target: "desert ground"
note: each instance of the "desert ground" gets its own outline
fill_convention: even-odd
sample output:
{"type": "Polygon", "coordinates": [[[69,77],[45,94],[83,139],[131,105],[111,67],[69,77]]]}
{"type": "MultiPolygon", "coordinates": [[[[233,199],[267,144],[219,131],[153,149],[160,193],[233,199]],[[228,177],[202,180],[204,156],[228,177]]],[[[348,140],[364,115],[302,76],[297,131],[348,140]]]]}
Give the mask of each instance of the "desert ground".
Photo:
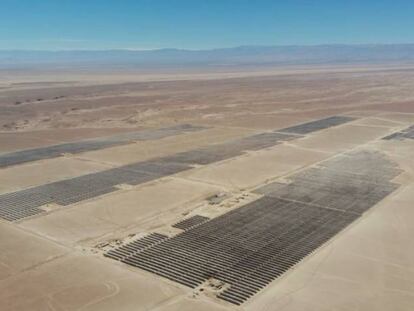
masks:
{"type": "Polygon", "coordinates": [[[0,70],[0,307],[3,311],[29,310],[148,310],[155,311],[180,310],[292,310],[387,310],[410,311],[414,309],[414,121],[414,65],[385,65],[309,66],[305,67],[208,69],[143,71],[21,70],[0,70]]]}

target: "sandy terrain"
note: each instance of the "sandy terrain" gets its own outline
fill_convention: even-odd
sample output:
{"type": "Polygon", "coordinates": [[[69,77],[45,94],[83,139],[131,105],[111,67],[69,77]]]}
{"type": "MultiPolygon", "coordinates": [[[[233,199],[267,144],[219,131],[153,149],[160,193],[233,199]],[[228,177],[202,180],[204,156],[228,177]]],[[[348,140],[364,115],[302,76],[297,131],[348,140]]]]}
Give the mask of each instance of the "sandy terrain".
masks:
{"type": "MultiPolygon", "coordinates": [[[[167,311],[196,310],[342,310],[387,310],[410,311],[414,309],[414,248],[411,240],[414,233],[414,139],[386,140],[382,138],[414,125],[414,69],[401,66],[372,66],[280,68],[222,71],[199,70],[178,72],[18,72],[0,73],[0,156],[16,151],[135,131],[156,129],[181,124],[205,126],[202,130],[177,134],[45,159],[0,168],[0,306],[0,310],[135,310],[167,311]],[[210,218],[206,224],[263,198],[255,189],[274,183],[287,184],[291,176],[319,166],[327,160],[336,159],[355,150],[379,153],[399,169],[391,181],[397,188],[309,255],[278,277],[266,282],[262,289],[239,306],[219,298],[219,293],[230,284],[216,286],[214,276],[193,289],[172,280],[104,256],[108,252],[155,232],[164,235],[167,241],[198,226],[183,231],[174,224],[196,215],[210,218]],[[10,221],[1,213],[22,208],[13,203],[14,197],[28,193],[24,202],[36,199],[37,192],[29,192],[45,185],[89,175],[92,183],[105,184],[105,180],[93,179],[94,174],[147,161],[165,159],[184,152],[208,150],[212,147],[228,146],[223,157],[203,164],[181,159],[188,167],[137,183],[127,182],[117,184],[109,191],[79,198],[67,204],[52,200],[36,208],[38,212],[10,221]],[[250,147],[234,156],[226,156],[242,139],[333,115],[347,115],[355,118],[343,124],[299,135],[263,148],[250,147]]],[[[182,264],[166,260],[183,254],[167,253],[164,265],[176,272],[182,264]]],[[[219,255],[224,258],[233,256],[230,246],[219,255]]],[[[362,168],[360,175],[375,184],[374,176],[364,176],[362,168]]],[[[125,168],[127,174],[138,173],[133,169],[125,168]]],[[[374,167],[379,173],[384,167],[374,167]]]]}
{"type": "Polygon", "coordinates": [[[224,186],[234,190],[243,190],[247,188],[251,188],[274,178],[296,170],[307,165],[317,162],[327,157],[324,153],[300,149],[293,147],[284,145],[280,145],[265,151],[261,151],[253,153],[213,165],[197,169],[183,174],[188,179],[200,181],[224,186]]]}
{"type": "Polygon", "coordinates": [[[194,204],[218,192],[219,188],[200,183],[193,183],[185,180],[171,179],[153,183],[139,188],[120,191],[113,195],[104,196],[97,200],[60,210],[43,217],[25,221],[22,226],[41,235],[47,236],[51,239],[71,243],[97,238],[105,234],[109,235],[122,236],[118,231],[133,228],[134,232],[151,229],[154,219],[157,219],[158,225],[163,225],[162,219],[174,213],[178,215],[194,208],[194,204]]]}
{"type": "MultiPolygon", "coordinates": [[[[414,82],[413,71],[406,68],[399,70],[368,71],[363,68],[350,68],[336,73],[332,69],[322,73],[320,68],[300,72],[284,70],[277,72],[256,72],[254,77],[243,77],[243,73],[237,73],[242,77],[221,79],[219,74],[213,75],[208,80],[192,79],[190,75],[184,81],[162,81],[121,83],[114,78],[116,83],[111,84],[107,80],[105,85],[66,86],[56,85],[37,87],[36,89],[14,88],[12,84],[0,90],[0,129],[5,132],[14,131],[79,128],[114,128],[159,127],[174,123],[200,123],[204,124],[265,129],[272,129],[278,126],[283,127],[301,120],[357,110],[414,112],[412,90],[414,82]]],[[[55,140],[60,140],[70,134],[57,132],[54,136],[44,135],[55,140]]],[[[135,76],[145,81],[146,74],[135,76]]],[[[130,72],[125,78],[135,79],[130,72]]],[[[106,80],[112,75],[101,75],[106,80]]],[[[47,77],[40,75],[39,79],[43,78],[48,81],[47,77]]],[[[7,148],[7,142],[1,148],[7,148]]],[[[97,77],[91,73],[90,78],[97,77]]],[[[174,75],[170,74],[169,78],[173,79],[174,75]]],[[[12,74],[8,79],[14,79],[12,74]]],[[[82,74],[77,77],[82,80],[82,74]]]]}

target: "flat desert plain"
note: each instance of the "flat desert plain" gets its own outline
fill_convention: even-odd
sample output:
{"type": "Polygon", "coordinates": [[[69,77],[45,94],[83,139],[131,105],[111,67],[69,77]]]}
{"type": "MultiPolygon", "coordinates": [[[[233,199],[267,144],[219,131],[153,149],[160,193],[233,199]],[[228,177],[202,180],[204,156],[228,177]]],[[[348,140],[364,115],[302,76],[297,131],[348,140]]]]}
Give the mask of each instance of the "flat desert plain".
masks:
{"type": "Polygon", "coordinates": [[[398,65],[308,66],[308,67],[169,70],[163,72],[60,70],[0,70],[0,310],[37,310],[158,310],[293,310],[388,310],[414,310],[414,109],[414,67],[398,65]]]}

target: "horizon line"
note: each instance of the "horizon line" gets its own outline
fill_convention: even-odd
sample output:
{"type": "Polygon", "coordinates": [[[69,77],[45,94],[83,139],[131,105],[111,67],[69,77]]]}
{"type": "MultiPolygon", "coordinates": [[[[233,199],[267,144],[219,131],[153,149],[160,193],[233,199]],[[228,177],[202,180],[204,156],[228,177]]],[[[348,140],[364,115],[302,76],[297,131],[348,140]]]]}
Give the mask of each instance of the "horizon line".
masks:
{"type": "Polygon", "coordinates": [[[258,47],[263,48],[282,47],[312,47],[335,46],[391,46],[414,45],[414,42],[410,43],[332,43],[310,44],[297,44],[275,45],[241,45],[226,47],[206,48],[202,49],[182,48],[171,47],[157,48],[111,48],[95,49],[91,48],[81,49],[17,49],[1,49],[0,47],[0,52],[94,52],[117,51],[142,52],[157,51],[173,50],[178,51],[189,51],[193,52],[221,50],[243,48],[253,48],[258,47]]]}

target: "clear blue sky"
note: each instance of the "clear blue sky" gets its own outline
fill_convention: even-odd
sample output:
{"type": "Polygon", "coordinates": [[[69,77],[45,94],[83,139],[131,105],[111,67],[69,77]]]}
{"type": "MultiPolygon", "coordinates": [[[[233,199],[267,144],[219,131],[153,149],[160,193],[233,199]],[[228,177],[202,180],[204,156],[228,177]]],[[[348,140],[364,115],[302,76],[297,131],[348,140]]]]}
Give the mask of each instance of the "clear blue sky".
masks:
{"type": "Polygon", "coordinates": [[[245,45],[273,45],[349,43],[414,43],[414,0],[243,0],[0,0],[0,49],[97,49],[128,48],[132,49],[177,48],[202,49],[245,45]]]}

